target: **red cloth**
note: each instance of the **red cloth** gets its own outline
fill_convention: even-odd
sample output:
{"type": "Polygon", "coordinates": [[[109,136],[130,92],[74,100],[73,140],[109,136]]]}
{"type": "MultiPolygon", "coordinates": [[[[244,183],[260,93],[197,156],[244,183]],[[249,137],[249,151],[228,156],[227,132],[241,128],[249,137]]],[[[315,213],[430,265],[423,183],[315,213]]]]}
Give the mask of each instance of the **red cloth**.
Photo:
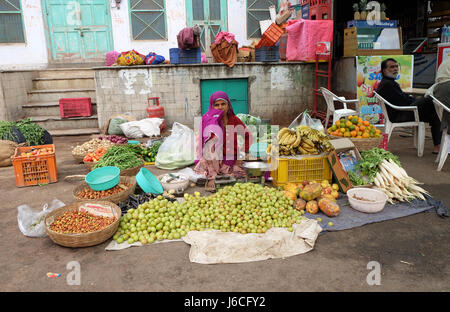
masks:
{"type": "Polygon", "coordinates": [[[189,27],[182,29],[177,36],[178,46],[179,50],[180,49],[186,50],[184,49],[199,48],[200,46],[200,41],[198,36],[196,36],[192,27],[189,27]]]}
{"type": "Polygon", "coordinates": [[[288,37],[286,49],[286,59],[292,61],[315,61],[316,45],[319,42],[328,42],[332,43],[333,37],[333,20],[307,20],[301,19],[299,20],[295,20],[289,21],[286,29],[288,33],[288,37]]]}

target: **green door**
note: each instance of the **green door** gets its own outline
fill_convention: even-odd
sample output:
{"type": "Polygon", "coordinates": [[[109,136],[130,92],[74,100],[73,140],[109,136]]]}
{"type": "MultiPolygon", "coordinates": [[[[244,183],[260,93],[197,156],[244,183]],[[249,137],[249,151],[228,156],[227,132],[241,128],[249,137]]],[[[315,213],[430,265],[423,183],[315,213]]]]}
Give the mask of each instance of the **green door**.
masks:
{"type": "Polygon", "coordinates": [[[188,27],[191,27],[197,24],[202,28],[201,36],[200,38],[202,51],[206,51],[205,47],[209,47],[215,40],[215,36],[221,31],[227,31],[227,0],[193,0],[191,1],[186,1],[188,27]]]}
{"type": "Polygon", "coordinates": [[[210,97],[214,92],[218,91],[222,91],[226,92],[230,99],[235,114],[243,113],[244,114],[249,114],[248,103],[248,79],[213,79],[211,80],[201,80],[201,99],[202,115],[208,111],[209,105],[209,101],[210,97]]]}
{"type": "Polygon", "coordinates": [[[47,41],[52,54],[53,60],[78,61],[100,59],[104,58],[105,53],[112,50],[111,20],[108,0],[43,0],[44,6],[44,15],[48,26],[47,33],[47,41]]]}

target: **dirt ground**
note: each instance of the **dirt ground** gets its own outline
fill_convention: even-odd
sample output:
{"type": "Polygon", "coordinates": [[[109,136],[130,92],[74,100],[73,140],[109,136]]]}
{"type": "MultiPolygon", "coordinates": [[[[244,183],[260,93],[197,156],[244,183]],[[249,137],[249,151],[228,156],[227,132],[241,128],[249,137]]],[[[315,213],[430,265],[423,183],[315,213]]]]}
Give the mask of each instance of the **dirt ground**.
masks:
{"type": "MultiPolygon", "coordinates": [[[[66,203],[73,202],[72,193],[75,183],[63,181],[65,176],[88,173],[83,164],[76,164],[71,155],[72,148],[77,144],[90,140],[89,136],[79,137],[56,137],[54,141],[57,151],[58,183],[41,186],[16,188],[13,167],[0,168],[0,192],[2,200],[0,211],[0,238],[3,246],[0,256],[0,291],[35,291],[39,292],[68,291],[97,291],[202,292],[208,291],[229,292],[268,292],[361,291],[365,292],[394,291],[406,292],[425,291],[439,292],[450,291],[450,220],[439,217],[434,211],[346,230],[319,235],[313,250],[305,254],[286,258],[238,264],[203,265],[189,262],[190,245],[182,242],[174,242],[136,247],[118,251],[104,251],[108,242],[93,247],[72,249],[56,245],[48,238],[28,238],[20,232],[17,222],[17,206],[24,204],[40,210],[45,203],[49,203],[56,198],[66,203]],[[372,268],[367,268],[369,261],[377,261],[381,266],[380,285],[369,285],[366,280],[372,268]],[[74,268],[66,267],[72,260],[80,263],[80,285],[68,285],[67,278],[74,268]],[[60,273],[58,278],[47,278],[47,272],[60,273]]],[[[431,152],[431,140],[427,139],[424,157],[418,158],[411,139],[394,134],[389,147],[391,151],[398,155],[409,175],[425,183],[424,187],[437,199],[441,200],[450,208],[450,159],[446,163],[441,172],[436,172],[435,157],[431,152]]],[[[156,174],[161,171],[150,165],[149,170],[156,174]]]]}

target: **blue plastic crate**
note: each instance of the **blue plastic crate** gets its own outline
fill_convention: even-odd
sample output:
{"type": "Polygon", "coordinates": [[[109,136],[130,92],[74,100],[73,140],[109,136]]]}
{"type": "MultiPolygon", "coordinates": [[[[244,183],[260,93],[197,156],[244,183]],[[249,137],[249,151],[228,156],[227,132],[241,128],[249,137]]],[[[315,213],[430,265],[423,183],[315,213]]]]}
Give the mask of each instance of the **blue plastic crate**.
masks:
{"type": "Polygon", "coordinates": [[[279,43],[278,43],[274,46],[270,47],[266,47],[256,48],[255,51],[255,61],[258,62],[275,62],[279,61],[279,43]]]}
{"type": "Polygon", "coordinates": [[[176,48],[171,48],[170,50],[169,48],[170,58],[170,63],[173,64],[192,64],[201,63],[201,50],[200,48],[185,50],[180,49],[176,48]]]}

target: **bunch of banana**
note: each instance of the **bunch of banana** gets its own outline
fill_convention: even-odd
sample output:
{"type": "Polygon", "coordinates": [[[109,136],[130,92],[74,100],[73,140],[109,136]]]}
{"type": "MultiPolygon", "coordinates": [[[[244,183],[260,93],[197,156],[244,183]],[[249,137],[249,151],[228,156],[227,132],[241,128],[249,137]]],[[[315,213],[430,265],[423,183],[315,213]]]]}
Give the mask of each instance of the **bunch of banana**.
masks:
{"type": "Polygon", "coordinates": [[[290,155],[294,155],[298,154],[296,148],[300,145],[301,141],[302,138],[300,134],[300,130],[295,131],[288,128],[284,128],[279,131],[278,136],[279,151],[281,155],[289,156],[290,155]]]}
{"type": "Polygon", "coordinates": [[[311,154],[315,155],[319,154],[323,152],[331,152],[334,148],[329,141],[329,137],[324,133],[308,126],[303,125],[297,127],[297,131],[299,130],[302,137],[302,145],[298,147],[300,154],[311,154]]]}
{"type": "Polygon", "coordinates": [[[305,155],[309,154],[310,155],[318,155],[319,153],[319,149],[317,148],[315,143],[310,139],[306,137],[302,137],[302,142],[300,146],[298,146],[298,152],[299,150],[300,154],[305,155]]]}

